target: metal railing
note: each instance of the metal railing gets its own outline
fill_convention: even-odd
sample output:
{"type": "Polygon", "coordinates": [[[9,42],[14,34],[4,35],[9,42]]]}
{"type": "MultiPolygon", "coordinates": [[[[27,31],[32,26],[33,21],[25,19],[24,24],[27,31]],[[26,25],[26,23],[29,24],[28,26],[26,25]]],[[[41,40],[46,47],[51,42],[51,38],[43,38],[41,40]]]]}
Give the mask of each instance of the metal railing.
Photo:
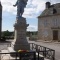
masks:
{"type": "MultiPolygon", "coordinates": [[[[16,52],[8,53],[0,53],[0,60],[5,60],[2,58],[7,57],[8,57],[9,60],[13,60],[11,59],[18,60],[40,60],[40,58],[43,60],[44,60],[44,57],[48,59],[51,60],[55,60],[55,50],[49,48],[39,45],[38,45],[34,43],[29,43],[30,45],[30,51],[28,52],[24,52],[20,53],[16,52]],[[43,56],[43,57],[40,57],[39,54],[43,56]],[[12,59],[12,57],[13,55],[14,57],[12,59]],[[37,52],[38,55],[36,55],[37,52]],[[22,57],[22,55],[23,55],[23,56],[22,57]],[[11,56],[11,55],[12,55],[12,56],[11,56]]],[[[12,44],[8,45],[8,46],[12,46],[10,45],[12,44]]]]}
{"type": "Polygon", "coordinates": [[[51,60],[55,60],[55,50],[49,48],[39,45],[32,43],[30,43],[30,49],[34,51],[38,52],[38,54],[40,54],[47,58],[51,60]]]}
{"type": "Polygon", "coordinates": [[[21,53],[17,52],[7,53],[0,53],[0,60],[40,60],[42,58],[44,60],[44,57],[40,57],[37,55],[36,57],[36,52],[34,51],[31,51],[27,52],[19,52],[21,53]]]}

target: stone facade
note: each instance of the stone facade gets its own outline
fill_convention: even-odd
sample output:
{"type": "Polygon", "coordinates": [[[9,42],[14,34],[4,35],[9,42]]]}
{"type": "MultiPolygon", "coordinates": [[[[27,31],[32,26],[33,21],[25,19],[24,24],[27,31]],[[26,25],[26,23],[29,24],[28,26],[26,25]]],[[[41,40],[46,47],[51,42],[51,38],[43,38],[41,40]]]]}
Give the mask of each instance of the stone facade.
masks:
{"type": "MultiPolygon", "coordinates": [[[[60,4],[59,3],[57,4],[49,5],[49,8],[47,5],[47,7],[38,18],[38,39],[41,40],[52,40],[57,41],[55,40],[60,40],[60,10],[59,12],[60,6],[59,8],[60,4]]],[[[50,2],[49,1],[49,3],[50,3],[50,2]]]]}

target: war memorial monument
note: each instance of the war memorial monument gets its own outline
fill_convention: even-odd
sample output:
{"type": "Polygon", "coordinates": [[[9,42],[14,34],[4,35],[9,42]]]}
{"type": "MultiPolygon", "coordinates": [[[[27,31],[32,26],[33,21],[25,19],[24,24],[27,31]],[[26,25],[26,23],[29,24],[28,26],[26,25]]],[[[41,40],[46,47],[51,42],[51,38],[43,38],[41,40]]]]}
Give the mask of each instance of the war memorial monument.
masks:
{"type": "Polygon", "coordinates": [[[16,21],[14,25],[14,29],[15,33],[14,41],[12,42],[11,46],[15,51],[22,50],[29,50],[30,48],[28,42],[26,38],[26,31],[28,24],[26,24],[26,18],[22,17],[24,10],[25,6],[26,8],[27,2],[29,0],[17,0],[16,4],[12,6],[15,6],[13,7],[17,6],[17,12],[16,21]]]}

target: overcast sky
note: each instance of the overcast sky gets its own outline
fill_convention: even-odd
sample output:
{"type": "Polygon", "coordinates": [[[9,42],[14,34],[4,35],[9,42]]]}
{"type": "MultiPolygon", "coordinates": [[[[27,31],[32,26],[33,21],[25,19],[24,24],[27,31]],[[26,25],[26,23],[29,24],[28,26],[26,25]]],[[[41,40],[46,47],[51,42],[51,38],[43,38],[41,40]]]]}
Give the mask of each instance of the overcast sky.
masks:
{"type": "MultiPolygon", "coordinates": [[[[27,21],[27,24],[29,24],[29,26],[27,30],[30,31],[37,31],[38,30],[37,26],[38,28],[38,19],[37,18],[45,8],[45,3],[48,1],[52,2],[51,3],[51,4],[60,3],[60,0],[29,0],[28,1],[24,12],[23,17],[25,17],[27,21]]],[[[14,7],[13,8],[13,4],[17,3],[16,2],[16,0],[1,0],[3,8],[3,15],[2,19],[3,17],[2,24],[2,30],[5,31],[5,30],[14,31],[14,27],[13,26],[16,20],[16,9],[18,8],[14,7]]]]}

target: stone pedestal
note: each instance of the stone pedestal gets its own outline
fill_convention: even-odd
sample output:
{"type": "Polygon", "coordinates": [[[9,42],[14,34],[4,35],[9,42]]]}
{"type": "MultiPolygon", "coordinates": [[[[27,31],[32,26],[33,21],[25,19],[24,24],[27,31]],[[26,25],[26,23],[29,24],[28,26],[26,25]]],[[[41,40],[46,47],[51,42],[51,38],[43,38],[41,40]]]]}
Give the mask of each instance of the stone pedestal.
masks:
{"type": "Polygon", "coordinates": [[[14,42],[11,44],[15,45],[13,47],[15,51],[20,50],[18,49],[29,50],[30,48],[28,42],[26,38],[26,31],[28,24],[26,24],[26,19],[24,18],[20,18],[20,20],[16,20],[16,24],[15,22],[14,27],[15,33],[14,42]]]}

